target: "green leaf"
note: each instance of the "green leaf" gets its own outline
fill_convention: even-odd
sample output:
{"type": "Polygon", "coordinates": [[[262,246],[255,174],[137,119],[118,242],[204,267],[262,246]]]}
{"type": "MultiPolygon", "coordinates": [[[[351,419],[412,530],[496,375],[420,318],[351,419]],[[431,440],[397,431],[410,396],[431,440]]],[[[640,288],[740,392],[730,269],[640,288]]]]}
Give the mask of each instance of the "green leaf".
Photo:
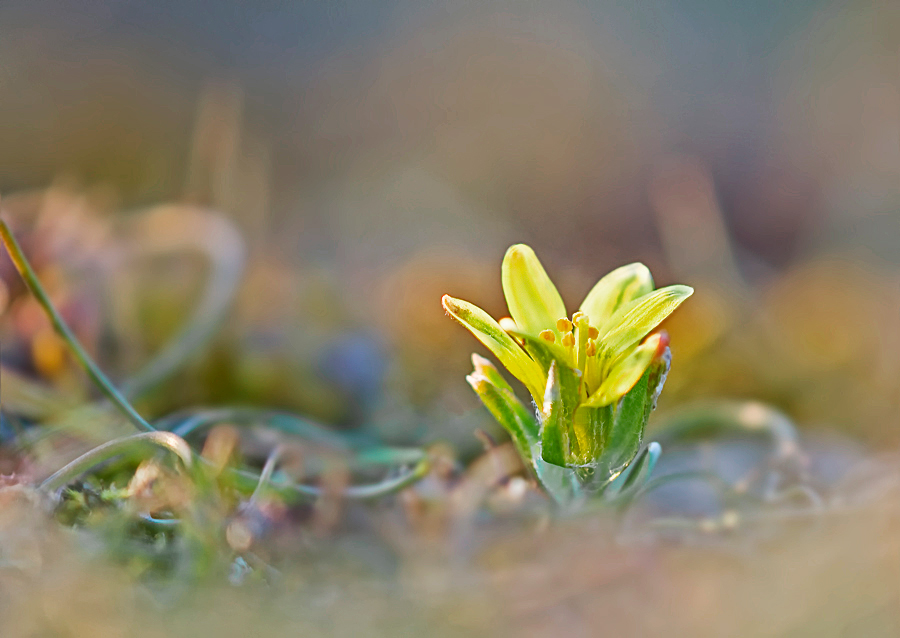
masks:
{"type": "Polygon", "coordinates": [[[583,495],[580,484],[575,473],[570,469],[545,462],[540,457],[540,449],[536,447],[533,451],[533,468],[538,479],[544,489],[558,505],[566,506],[571,505],[581,499],[583,495]]]}
{"type": "Polygon", "coordinates": [[[525,385],[537,402],[541,400],[545,384],[544,375],[539,364],[532,360],[512,338],[500,327],[498,323],[485,312],[473,304],[445,295],[442,299],[443,308],[457,321],[466,328],[490,350],[510,372],[525,385]]]}
{"type": "Polygon", "coordinates": [[[652,276],[648,268],[640,263],[633,263],[618,268],[601,278],[588,294],[581,305],[580,311],[588,315],[591,324],[596,327],[601,328],[617,310],[632,301],[652,291],[654,287],[652,276]]]}
{"type": "Polygon", "coordinates": [[[533,464],[532,450],[538,441],[538,429],[533,415],[515,396],[508,385],[500,386],[495,385],[487,376],[476,371],[466,377],[467,381],[494,417],[507,431],[522,456],[529,464],[533,464]]]}
{"type": "Polygon", "coordinates": [[[658,353],[662,339],[662,335],[656,334],[647,338],[644,343],[635,349],[627,356],[617,362],[598,388],[582,405],[593,407],[601,407],[616,402],[636,385],[658,353]]]}
{"type": "Polygon", "coordinates": [[[652,394],[649,384],[650,371],[646,371],[638,382],[621,400],[616,406],[613,422],[613,427],[608,442],[607,448],[601,456],[601,463],[607,467],[611,473],[619,471],[634,458],[640,448],[644,431],[650,412],[649,406],[652,394]]]}
{"type": "Polygon", "coordinates": [[[535,337],[545,329],[553,330],[558,340],[560,336],[555,324],[559,319],[567,316],[565,306],[559,293],[531,248],[523,244],[517,244],[509,248],[502,262],[501,271],[502,286],[510,313],[520,330],[535,337]]]}
{"type": "Polygon", "coordinates": [[[604,491],[604,496],[613,499],[627,498],[634,495],[648,480],[662,451],[660,444],[656,442],[650,442],[638,455],[607,487],[604,491]]]}
{"type": "Polygon", "coordinates": [[[573,429],[577,443],[577,449],[572,456],[571,463],[581,467],[593,467],[602,453],[607,447],[613,425],[615,413],[615,406],[594,407],[581,405],[576,410],[573,419],[573,429]]]}
{"type": "Polygon", "coordinates": [[[693,293],[692,287],[681,285],[673,285],[654,291],[635,300],[615,313],[600,331],[602,347],[608,360],[613,360],[624,351],[638,343],[664,320],[686,299],[693,293]]]}
{"type": "Polygon", "coordinates": [[[540,430],[541,446],[541,457],[545,462],[559,466],[565,466],[568,447],[568,429],[564,414],[565,410],[561,393],[559,367],[555,361],[550,366],[544,400],[541,409],[541,426],[540,430]]]}
{"type": "Polygon", "coordinates": [[[576,414],[575,423],[588,423],[593,425],[600,448],[593,450],[594,456],[591,464],[594,468],[593,483],[601,487],[626,467],[635,457],[640,449],[644,430],[652,409],[653,389],[649,385],[650,376],[655,373],[653,365],[644,374],[636,385],[617,404],[601,407],[581,406],[576,414]]]}

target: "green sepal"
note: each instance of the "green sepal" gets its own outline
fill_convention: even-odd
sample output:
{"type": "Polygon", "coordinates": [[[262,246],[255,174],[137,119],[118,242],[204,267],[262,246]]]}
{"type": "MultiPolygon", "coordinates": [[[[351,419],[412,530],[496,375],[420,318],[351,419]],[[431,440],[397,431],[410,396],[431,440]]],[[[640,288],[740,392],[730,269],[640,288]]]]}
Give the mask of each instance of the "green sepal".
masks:
{"type": "Polygon", "coordinates": [[[671,363],[671,352],[667,346],[662,355],[653,361],[638,383],[615,407],[612,429],[606,442],[607,446],[599,458],[598,467],[600,471],[596,476],[601,477],[604,473],[608,476],[612,476],[621,471],[631,463],[640,448],[644,431],[664,385],[671,363]]]}

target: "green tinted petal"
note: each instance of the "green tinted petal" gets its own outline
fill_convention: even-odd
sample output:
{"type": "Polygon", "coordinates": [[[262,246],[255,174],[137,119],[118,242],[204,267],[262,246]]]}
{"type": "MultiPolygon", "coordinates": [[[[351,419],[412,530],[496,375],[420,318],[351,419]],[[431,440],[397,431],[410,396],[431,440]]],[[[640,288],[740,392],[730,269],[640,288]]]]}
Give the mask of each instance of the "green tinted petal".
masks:
{"type": "Polygon", "coordinates": [[[588,294],[581,305],[580,311],[588,315],[591,324],[597,327],[602,327],[615,311],[632,301],[652,291],[655,286],[649,269],[641,263],[633,263],[618,268],[601,278],[588,294]]]}
{"type": "Polygon", "coordinates": [[[630,354],[615,364],[598,389],[583,404],[592,407],[600,407],[612,404],[617,401],[635,386],[657,355],[662,337],[658,333],[650,337],[630,354]]]}
{"type": "Polygon", "coordinates": [[[507,369],[526,386],[537,402],[542,399],[545,382],[541,366],[530,358],[500,326],[497,322],[481,309],[467,302],[445,295],[442,299],[443,308],[456,320],[465,327],[494,354],[507,369]]]}
{"type": "Polygon", "coordinates": [[[561,297],[532,249],[523,243],[509,248],[503,260],[501,270],[503,290],[510,313],[521,331],[535,336],[544,329],[550,329],[560,338],[556,326],[557,319],[568,316],[561,297]]]}
{"type": "Polygon", "coordinates": [[[692,287],[681,285],[673,285],[654,291],[639,298],[617,311],[604,327],[600,329],[602,348],[608,360],[614,360],[618,355],[639,342],[665,319],[686,299],[693,293],[692,287]]]}

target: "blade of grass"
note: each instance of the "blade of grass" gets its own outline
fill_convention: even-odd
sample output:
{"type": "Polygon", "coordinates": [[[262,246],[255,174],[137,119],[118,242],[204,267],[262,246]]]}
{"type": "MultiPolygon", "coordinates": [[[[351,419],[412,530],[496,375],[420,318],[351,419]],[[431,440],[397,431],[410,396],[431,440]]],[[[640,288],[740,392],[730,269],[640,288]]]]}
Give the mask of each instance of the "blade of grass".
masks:
{"type": "Polygon", "coordinates": [[[191,468],[193,464],[193,457],[191,449],[184,439],[174,434],[167,432],[145,432],[119,438],[100,445],[96,447],[72,461],[43,481],[39,488],[51,492],[55,492],[92,468],[105,461],[141,446],[149,444],[169,450],[180,458],[186,468],[191,468]]]}
{"type": "Polygon", "coordinates": [[[122,384],[121,393],[132,399],[150,390],[184,365],[189,358],[209,342],[222,322],[232,302],[242,277],[246,251],[241,235],[228,219],[213,212],[191,206],[168,205],[155,207],[131,220],[130,235],[134,237],[136,249],[134,257],[144,257],[167,253],[194,252],[203,255],[208,263],[207,283],[192,315],[182,330],[135,375],[122,384]]]}
{"type": "Polygon", "coordinates": [[[47,314],[54,328],[67,344],[76,360],[105,396],[126,415],[129,420],[140,430],[147,432],[156,431],[131,405],[109,380],[81,345],[77,338],[54,306],[5,220],[0,216],[0,237],[26,286],[47,314]]]}

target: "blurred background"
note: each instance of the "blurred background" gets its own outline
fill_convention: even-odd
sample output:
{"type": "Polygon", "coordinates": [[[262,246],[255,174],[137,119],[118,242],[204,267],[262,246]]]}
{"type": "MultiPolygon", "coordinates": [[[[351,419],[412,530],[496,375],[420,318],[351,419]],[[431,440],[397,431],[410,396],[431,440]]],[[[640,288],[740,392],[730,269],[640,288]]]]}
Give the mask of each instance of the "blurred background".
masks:
{"type": "MultiPolygon", "coordinates": [[[[84,2],[37,0],[0,3],[0,186],[6,211],[15,218],[37,214],[50,236],[72,236],[72,219],[81,231],[157,202],[193,203],[223,212],[238,226],[249,247],[245,277],[223,332],[194,362],[143,400],[142,409],[156,416],[191,404],[256,404],[294,409],[340,428],[360,428],[388,442],[449,440],[463,453],[479,448],[473,428],[497,429],[463,380],[476,342],[444,315],[438,299],[446,292],[504,315],[498,264],[509,243],[531,243],[573,309],[598,277],[617,265],[640,260],[649,265],[659,284],[693,284],[698,293],[669,323],[675,359],[662,409],[704,396],[763,399],[804,425],[837,429],[874,445],[897,443],[900,395],[900,5],[889,0],[707,3],[695,0],[508,2],[206,2],[115,0],[84,2]]],[[[119,380],[135,370],[188,317],[202,267],[162,265],[144,275],[132,311],[108,314],[83,275],[96,250],[88,239],[63,243],[46,258],[82,323],[82,337],[119,380]]],[[[50,378],[61,390],[73,391],[68,362],[58,361],[31,338],[30,346],[5,338],[4,363],[50,378]]],[[[6,263],[4,304],[30,318],[6,263]]]]}

